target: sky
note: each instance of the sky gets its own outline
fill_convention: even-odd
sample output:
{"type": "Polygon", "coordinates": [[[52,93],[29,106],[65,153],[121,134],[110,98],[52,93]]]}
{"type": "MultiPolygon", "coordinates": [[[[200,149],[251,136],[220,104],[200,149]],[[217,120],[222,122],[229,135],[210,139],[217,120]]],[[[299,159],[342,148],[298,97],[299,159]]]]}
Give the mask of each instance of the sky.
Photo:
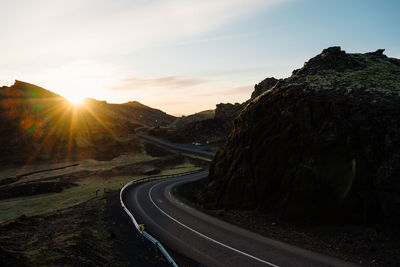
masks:
{"type": "Polygon", "coordinates": [[[113,103],[137,101],[175,115],[186,115],[209,109],[214,109],[216,104],[242,102],[249,98],[255,84],[268,77],[284,78],[290,76],[293,69],[301,67],[305,61],[331,46],[341,46],[346,52],[363,53],[385,48],[387,56],[400,58],[400,0],[356,0],[130,0],[0,0],[0,85],[12,85],[16,79],[36,84],[71,99],[89,97],[113,103]]]}

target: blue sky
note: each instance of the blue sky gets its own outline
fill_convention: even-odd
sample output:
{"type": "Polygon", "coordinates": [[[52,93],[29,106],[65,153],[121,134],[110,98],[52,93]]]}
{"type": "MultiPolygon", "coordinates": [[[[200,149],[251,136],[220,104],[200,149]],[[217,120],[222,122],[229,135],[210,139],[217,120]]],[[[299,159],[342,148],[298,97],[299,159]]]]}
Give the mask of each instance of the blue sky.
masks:
{"type": "Polygon", "coordinates": [[[0,85],[12,85],[14,78],[37,84],[70,98],[92,97],[114,103],[120,103],[135,100],[173,114],[188,114],[215,107],[219,102],[241,102],[248,99],[255,83],[272,76],[280,78],[290,76],[292,70],[301,67],[303,63],[329,46],[340,45],[346,52],[368,52],[385,47],[387,56],[400,58],[400,1],[349,0],[345,1],[305,0],[205,0],[201,1],[187,0],[68,0],[11,0],[2,0],[0,4],[0,31],[2,35],[0,42],[0,85]]]}

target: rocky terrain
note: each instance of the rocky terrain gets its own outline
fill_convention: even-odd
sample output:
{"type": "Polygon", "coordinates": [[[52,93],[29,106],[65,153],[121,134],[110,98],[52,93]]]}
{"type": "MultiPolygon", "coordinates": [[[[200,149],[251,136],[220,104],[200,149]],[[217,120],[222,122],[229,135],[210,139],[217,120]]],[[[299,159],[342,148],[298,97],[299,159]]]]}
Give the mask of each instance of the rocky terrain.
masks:
{"type": "Polygon", "coordinates": [[[276,84],[279,80],[276,79],[272,77],[271,78],[267,78],[262,81],[258,84],[256,84],[253,92],[251,96],[251,100],[257,97],[263,93],[267,90],[271,88],[276,85],[276,84]]]}
{"type": "Polygon", "coordinates": [[[174,128],[179,128],[190,123],[214,118],[215,114],[215,110],[203,110],[205,111],[197,112],[197,113],[186,116],[183,116],[176,119],[169,127],[174,128]]]}
{"type": "Polygon", "coordinates": [[[364,54],[349,54],[337,47],[330,47],[311,59],[300,69],[293,71],[293,75],[276,83],[266,80],[259,85],[269,88],[249,102],[234,121],[234,125],[227,142],[217,154],[211,166],[207,183],[198,199],[208,208],[234,208],[244,210],[254,210],[288,221],[314,225],[365,225],[398,229],[400,218],[400,60],[385,56],[382,50],[364,54]]]}
{"type": "Polygon", "coordinates": [[[219,148],[225,141],[232,128],[232,121],[239,113],[244,106],[244,104],[221,103],[216,105],[216,109],[214,110],[200,112],[186,117],[180,118],[168,127],[155,127],[147,129],[144,132],[149,135],[177,143],[192,143],[194,142],[204,144],[208,143],[208,149],[215,150],[219,148]]]}
{"type": "Polygon", "coordinates": [[[138,142],[133,133],[135,128],[143,126],[168,125],[176,118],[159,110],[148,107],[137,102],[130,102],[118,105],[92,99],[87,99],[85,103],[78,107],[73,106],[64,98],[43,88],[25,82],[17,81],[10,87],[4,86],[0,88],[0,129],[2,133],[0,140],[0,163],[23,163],[35,161],[59,161],[84,158],[111,159],[124,152],[136,150],[138,142]]]}

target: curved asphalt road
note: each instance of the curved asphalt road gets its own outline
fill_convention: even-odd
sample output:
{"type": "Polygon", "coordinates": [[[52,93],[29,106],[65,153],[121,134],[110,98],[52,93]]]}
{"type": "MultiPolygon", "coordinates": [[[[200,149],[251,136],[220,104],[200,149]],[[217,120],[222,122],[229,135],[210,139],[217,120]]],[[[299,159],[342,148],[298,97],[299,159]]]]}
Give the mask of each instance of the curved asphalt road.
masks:
{"type": "Polygon", "coordinates": [[[161,181],[154,181],[130,186],[124,192],[124,203],[138,221],[145,224],[146,231],[150,233],[164,245],[207,266],[353,266],[352,264],[330,257],[315,253],[267,238],[214,218],[186,205],[175,198],[171,193],[172,187],[185,182],[203,178],[207,176],[208,172],[204,171],[199,173],[161,181]]]}

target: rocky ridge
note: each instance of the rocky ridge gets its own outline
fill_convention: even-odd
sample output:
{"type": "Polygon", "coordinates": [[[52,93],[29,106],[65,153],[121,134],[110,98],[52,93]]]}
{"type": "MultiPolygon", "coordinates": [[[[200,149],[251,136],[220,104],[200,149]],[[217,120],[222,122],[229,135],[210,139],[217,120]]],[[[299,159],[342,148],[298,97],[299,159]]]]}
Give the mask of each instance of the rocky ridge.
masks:
{"type": "Polygon", "coordinates": [[[330,47],[310,60],[300,69],[294,71],[291,77],[277,81],[264,81],[271,87],[250,101],[234,121],[233,129],[224,146],[217,154],[211,166],[207,184],[199,197],[205,206],[211,208],[224,208],[254,209],[287,220],[315,224],[357,224],[394,226],[400,222],[400,94],[400,60],[386,57],[381,50],[364,54],[349,54],[337,47],[330,47]]]}

